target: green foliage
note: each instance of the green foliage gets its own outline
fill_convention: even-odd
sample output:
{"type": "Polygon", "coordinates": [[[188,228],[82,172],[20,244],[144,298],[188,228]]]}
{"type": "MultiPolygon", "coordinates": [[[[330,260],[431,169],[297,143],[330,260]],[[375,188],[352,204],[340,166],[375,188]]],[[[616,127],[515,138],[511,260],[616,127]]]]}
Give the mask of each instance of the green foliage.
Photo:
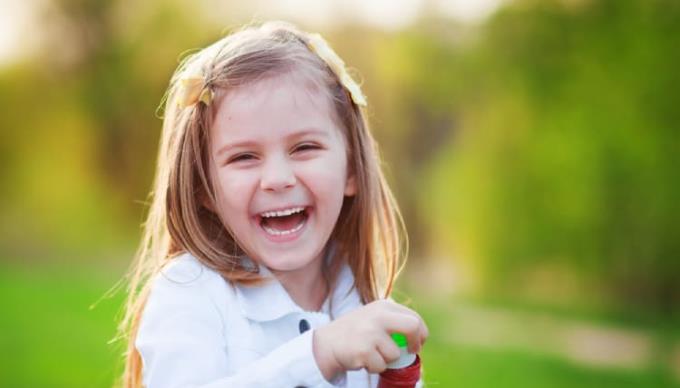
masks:
{"type": "MultiPolygon", "coordinates": [[[[575,277],[600,284],[621,303],[650,304],[669,312],[680,303],[680,281],[678,205],[680,186],[676,170],[679,161],[678,110],[673,108],[680,100],[680,79],[677,72],[680,7],[668,2],[593,1],[572,9],[565,3],[522,3],[507,8],[486,26],[480,41],[462,48],[453,45],[434,47],[431,42],[438,37],[427,36],[405,56],[421,62],[413,68],[424,68],[433,63],[449,73],[438,78],[438,89],[449,90],[433,106],[451,105],[452,139],[437,152],[433,162],[426,167],[419,202],[427,220],[432,220],[436,246],[469,260],[485,280],[486,289],[510,293],[522,287],[533,269],[550,266],[576,273],[575,277]]],[[[431,83],[432,72],[420,72],[417,86],[431,83]]]]}

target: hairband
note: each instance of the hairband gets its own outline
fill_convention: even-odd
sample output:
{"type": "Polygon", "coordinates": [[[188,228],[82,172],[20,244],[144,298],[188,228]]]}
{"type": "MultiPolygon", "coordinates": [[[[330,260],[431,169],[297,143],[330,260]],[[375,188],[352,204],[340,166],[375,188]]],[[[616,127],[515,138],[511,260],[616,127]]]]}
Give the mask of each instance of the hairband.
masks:
{"type": "Polygon", "coordinates": [[[346,70],[344,62],[330,47],[320,34],[316,33],[308,34],[308,38],[306,41],[307,46],[321,58],[331,69],[339,79],[341,83],[349,92],[352,99],[355,104],[363,106],[367,105],[366,99],[357,83],[351,77],[346,70]]]}
{"type": "Polygon", "coordinates": [[[214,93],[210,87],[206,83],[204,76],[194,75],[179,79],[180,85],[178,100],[178,105],[183,108],[189,107],[194,105],[200,101],[207,105],[209,105],[213,99],[214,93]]]}
{"type": "MultiPolygon", "coordinates": [[[[308,34],[305,42],[308,48],[320,57],[325,62],[338,78],[340,82],[349,93],[353,102],[358,105],[365,106],[367,105],[366,99],[359,86],[352,78],[346,70],[344,62],[330,47],[320,34],[316,33],[312,34],[308,34]]],[[[180,85],[178,100],[178,105],[183,108],[195,105],[200,101],[209,106],[214,96],[214,92],[206,82],[205,77],[200,75],[193,75],[179,79],[180,85]]]]}

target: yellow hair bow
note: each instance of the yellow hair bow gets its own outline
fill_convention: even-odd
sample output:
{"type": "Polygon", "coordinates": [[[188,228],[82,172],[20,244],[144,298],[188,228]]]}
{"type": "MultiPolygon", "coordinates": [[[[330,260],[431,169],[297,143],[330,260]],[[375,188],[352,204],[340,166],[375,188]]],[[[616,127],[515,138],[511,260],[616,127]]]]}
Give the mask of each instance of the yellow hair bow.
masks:
{"type": "Polygon", "coordinates": [[[327,63],[330,68],[338,77],[341,83],[349,92],[355,104],[365,106],[367,105],[366,99],[357,83],[351,77],[346,70],[344,62],[330,47],[320,34],[316,33],[308,35],[307,43],[308,47],[327,63]]]}
{"type": "Polygon", "coordinates": [[[180,87],[178,98],[178,105],[183,108],[195,105],[199,101],[209,105],[214,97],[214,93],[211,88],[206,86],[205,81],[205,77],[201,76],[191,76],[179,79],[180,87]]]}

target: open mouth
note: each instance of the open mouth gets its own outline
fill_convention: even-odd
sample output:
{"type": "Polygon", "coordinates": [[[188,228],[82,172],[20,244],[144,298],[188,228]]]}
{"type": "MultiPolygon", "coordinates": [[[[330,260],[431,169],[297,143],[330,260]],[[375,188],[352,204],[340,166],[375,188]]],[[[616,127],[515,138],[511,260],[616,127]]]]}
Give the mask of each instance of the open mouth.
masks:
{"type": "Polygon", "coordinates": [[[267,235],[278,238],[285,236],[291,236],[303,229],[309,217],[311,207],[300,206],[277,211],[264,212],[258,215],[259,224],[266,233],[267,235]]]}

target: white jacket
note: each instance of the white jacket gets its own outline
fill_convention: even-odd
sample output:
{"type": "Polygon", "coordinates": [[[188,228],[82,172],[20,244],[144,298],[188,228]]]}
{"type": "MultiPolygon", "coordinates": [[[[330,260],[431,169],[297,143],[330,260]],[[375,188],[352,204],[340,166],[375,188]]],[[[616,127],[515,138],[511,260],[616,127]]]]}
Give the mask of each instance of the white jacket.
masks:
{"type": "MultiPolygon", "coordinates": [[[[332,383],[325,380],[313,356],[312,337],[314,329],[330,322],[327,299],[320,312],[306,312],[293,301],[280,283],[275,280],[262,287],[232,286],[217,273],[200,263],[195,257],[187,253],[176,258],[154,278],[150,295],[143,312],[135,344],[143,359],[143,382],[147,388],[198,387],[204,388],[233,387],[363,387],[377,387],[378,375],[369,373],[364,369],[344,373],[332,383]]],[[[349,266],[345,265],[340,272],[336,288],[332,291],[334,318],[338,317],[360,306],[361,302],[358,292],[353,286],[354,278],[349,266]]],[[[259,266],[262,276],[272,276],[265,266],[259,266]]]]}

